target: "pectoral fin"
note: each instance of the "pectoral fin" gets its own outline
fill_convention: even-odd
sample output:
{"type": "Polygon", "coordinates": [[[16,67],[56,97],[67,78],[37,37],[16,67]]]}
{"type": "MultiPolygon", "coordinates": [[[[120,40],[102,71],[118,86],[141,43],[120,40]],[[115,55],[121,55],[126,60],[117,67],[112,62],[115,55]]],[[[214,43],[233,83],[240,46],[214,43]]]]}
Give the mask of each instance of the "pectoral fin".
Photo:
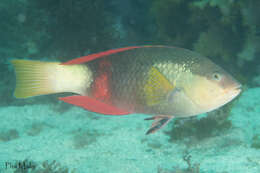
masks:
{"type": "Polygon", "coordinates": [[[159,116],[155,116],[150,118],[146,118],[145,120],[154,120],[154,122],[153,122],[151,127],[150,128],[146,133],[146,135],[153,133],[154,133],[163,127],[167,124],[168,124],[169,121],[174,118],[174,116],[162,115],[157,115],[159,116]]]}
{"type": "Polygon", "coordinates": [[[162,74],[154,67],[153,67],[149,70],[147,79],[143,89],[144,89],[145,99],[145,101],[148,106],[152,106],[157,104],[161,101],[166,98],[167,94],[173,90],[174,89],[174,85],[170,83],[166,77],[162,74]]]}

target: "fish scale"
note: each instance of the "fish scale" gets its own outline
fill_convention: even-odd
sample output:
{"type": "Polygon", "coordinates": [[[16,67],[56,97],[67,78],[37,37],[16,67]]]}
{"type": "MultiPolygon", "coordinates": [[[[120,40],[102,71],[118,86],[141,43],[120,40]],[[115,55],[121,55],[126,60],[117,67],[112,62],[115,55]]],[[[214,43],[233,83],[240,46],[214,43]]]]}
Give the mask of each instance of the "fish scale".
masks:
{"type": "MultiPolygon", "coordinates": [[[[176,73],[175,69],[171,68],[170,63],[169,52],[165,56],[161,56],[160,53],[162,50],[157,49],[169,50],[169,48],[159,48],[154,50],[154,48],[146,48],[144,49],[139,49],[131,50],[106,57],[112,64],[112,77],[111,84],[113,99],[116,104],[122,103],[120,104],[128,105],[132,103],[136,103],[139,105],[144,103],[144,94],[142,90],[147,77],[148,70],[152,67],[156,67],[161,72],[167,76],[173,76],[167,79],[173,82],[176,78],[174,77],[178,72],[176,73]],[[162,63],[161,58],[163,61],[162,63]]],[[[145,104],[143,109],[148,110],[145,104]]],[[[176,59],[181,59],[180,57],[176,56],[176,59]]],[[[178,60],[183,63],[185,62],[178,60]]],[[[92,63],[97,63],[96,61],[92,63]]]]}

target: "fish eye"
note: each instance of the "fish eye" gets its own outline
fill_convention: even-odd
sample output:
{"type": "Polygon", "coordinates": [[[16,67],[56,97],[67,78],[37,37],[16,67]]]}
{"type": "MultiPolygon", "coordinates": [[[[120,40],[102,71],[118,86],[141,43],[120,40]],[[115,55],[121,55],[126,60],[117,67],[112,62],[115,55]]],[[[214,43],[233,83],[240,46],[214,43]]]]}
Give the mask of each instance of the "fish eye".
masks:
{"type": "Polygon", "coordinates": [[[219,73],[216,72],[212,74],[212,78],[217,81],[220,81],[222,77],[219,73]]]}

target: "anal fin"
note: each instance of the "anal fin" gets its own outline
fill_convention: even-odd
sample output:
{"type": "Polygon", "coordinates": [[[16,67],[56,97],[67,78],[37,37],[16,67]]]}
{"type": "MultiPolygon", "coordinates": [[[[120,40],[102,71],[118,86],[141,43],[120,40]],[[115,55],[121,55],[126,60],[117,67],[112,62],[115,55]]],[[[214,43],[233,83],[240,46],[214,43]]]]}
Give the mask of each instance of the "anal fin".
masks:
{"type": "Polygon", "coordinates": [[[90,111],[102,114],[109,115],[124,115],[132,113],[127,111],[126,111],[109,104],[105,103],[93,98],[86,96],[75,95],[75,96],[62,97],[58,99],[63,101],[65,101],[64,102],[78,106],[90,111]]]}
{"type": "Polygon", "coordinates": [[[154,116],[150,118],[146,118],[145,120],[154,120],[154,121],[151,126],[149,130],[146,133],[146,135],[153,133],[154,133],[165,126],[165,125],[169,123],[170,120],[174,118],[174,116],[164,115],[156,115],[158,116],[154,116]]]}

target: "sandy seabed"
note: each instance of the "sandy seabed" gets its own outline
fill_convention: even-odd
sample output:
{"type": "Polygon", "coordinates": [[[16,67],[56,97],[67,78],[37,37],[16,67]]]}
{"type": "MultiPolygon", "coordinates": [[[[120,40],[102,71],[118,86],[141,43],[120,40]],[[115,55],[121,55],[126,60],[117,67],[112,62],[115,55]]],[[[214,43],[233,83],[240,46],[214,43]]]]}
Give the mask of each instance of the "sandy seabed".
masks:
{"type": "Polygon", "coordinates": [[[28,160],[26,169],[31,169],[29,163],[36,164],[36,168],[46,160],[50,163],[54,160],[62,166],[77,173],[156,173],[163,170],[167,173],[177,172],[177,170],[187,170],[188,165],[184,158],[184,154],[188,153],[192,165],[199,164],[199,168],[200,172],[211,173],[260,173],[260,88],[251,88],[244,92],[235,104],[229,117],[232,122],[232,128],[226,131],[224,134],[207,138],[201,141],[197,141],[187,146],[187,142],[183,141],[173,142],[169,140],[170,136],[163,132],[171,129],[174,124],[173,121],[165,128],[157,133],[146,136],[145,133],[152,122],[142,121],[148,115],[137,114],[116,117],[100,115],[86,111],[77,107],[72,107],[65,112],[61,113],[54,109],[52,105],[29,105],[21,107],[10,106],[0,108],[0,173],[13,173],[19,165],[19,162],[21,167],[24,160],[28,160]],[[251,146],[257,146],[257,137],[258,135],[259,148],[251,146]]]}

